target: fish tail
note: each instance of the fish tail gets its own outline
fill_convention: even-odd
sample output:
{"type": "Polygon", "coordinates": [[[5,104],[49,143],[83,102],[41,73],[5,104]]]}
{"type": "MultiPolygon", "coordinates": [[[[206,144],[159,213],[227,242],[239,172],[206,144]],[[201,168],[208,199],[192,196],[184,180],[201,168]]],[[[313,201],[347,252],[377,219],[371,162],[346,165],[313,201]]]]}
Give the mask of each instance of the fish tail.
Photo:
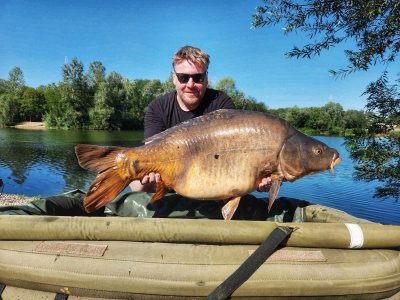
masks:
{"type": "Polygon", "coordinates": [[[101,146],[80,144],[75,147],[75,151],[79,164],[82,168],[97,172],[98,174],[89,188],[84,201],[84,207],[87,212],[91,212],[104,206],[111,201],[128,186],[131,181],[135,179],[136,174],[135,169],[135,159],[133,164],[132,162],[132,154],[134,153],[131,149],[120,147],[103,147],[101,146]],[[129,150],[129,158],[127,153],[129,150]]]}

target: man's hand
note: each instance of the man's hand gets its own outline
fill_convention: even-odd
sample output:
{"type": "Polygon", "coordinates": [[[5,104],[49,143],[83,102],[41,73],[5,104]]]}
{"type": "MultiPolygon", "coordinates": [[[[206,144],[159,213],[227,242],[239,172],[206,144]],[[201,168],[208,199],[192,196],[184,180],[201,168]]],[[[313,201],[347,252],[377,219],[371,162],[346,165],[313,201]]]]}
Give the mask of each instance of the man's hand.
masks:
{"type": "Polygon", "coordinates": [[[156,183],[161,182],[161,175],[157,173],[152,172],[143,177],[141,181],[137,180],[131,182],[130,187],[133,192],[143,192],[154,193],[156,189],[156,183]]]}
{"type": "Polygon", "coordinates": [[[271,177],[263,177],[257,188],[257,191],[262,192],[269,192],[270,188],[272,184],[272,180],[271,177]]]}
{"type": "Polygon", "coordinates": [[[161,178],[160,174],[152,172],[147,175],[144,176],[141,181],[140,181],[142,185],[152,184],[156,183],[161,182],[161,178]]]}

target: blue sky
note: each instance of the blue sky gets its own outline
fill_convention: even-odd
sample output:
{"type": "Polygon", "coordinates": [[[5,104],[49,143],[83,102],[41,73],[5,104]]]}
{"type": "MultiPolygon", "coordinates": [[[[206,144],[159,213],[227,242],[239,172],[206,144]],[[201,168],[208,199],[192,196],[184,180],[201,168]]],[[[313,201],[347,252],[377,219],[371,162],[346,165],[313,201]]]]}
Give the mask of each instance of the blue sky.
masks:
{"type": "MultiPolygon", "coordinates": [[[[7,79],[9,71],[16,66],[21,67],[27,85],[35,87],[44,84],[61,82],[61,70],[63,63],[75,57],[84,64],[85,71],[91,62],[98,60],[102,62],[108,72],[115,71],[130,79],[159,79],[165,82],[171,71],[171,57],[176,50],[185,45],[200,47],[212,56],[208,75],[212,84],[225,77],[233,78],[239,90],[272,108],[297,106],[302,107],[321,106],[330,101],[338,102],[346,109],[363,109],[367,101],[361,95],[368,83],[377,78],[383,67],[377,67],[367,72],[359,72],[342,79],[336,79],[329,76],[329,70],[343,68],[346,64],[342,46],[333,49],[312,60],[287,59],[284,54],[295,45],[300,46],[311,41],[302,34],[292,34],[285,36],[280,26],[251,29],[252,16],[257,5],[262,4],[261,0],[234,1],[210,0],[189,2],[172,0],[168,1],[134,0],[95,1],[77,0],[62,1],[20,0],[0,0],[0,78],[7,79]]],[[[400,62],[390,66],[392,74],[400,70],[400,62]]]]}

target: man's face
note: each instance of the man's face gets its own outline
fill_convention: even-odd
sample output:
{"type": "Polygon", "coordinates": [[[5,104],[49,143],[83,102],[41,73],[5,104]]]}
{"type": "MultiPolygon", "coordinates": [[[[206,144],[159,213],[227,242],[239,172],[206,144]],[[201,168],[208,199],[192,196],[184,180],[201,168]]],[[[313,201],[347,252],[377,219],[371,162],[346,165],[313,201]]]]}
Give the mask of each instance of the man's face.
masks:
{"type": "MultiPolygon", "coordinates": [[[[186,74],[190,75],[199,74],[203,74],[206,70],[204,66],[196,65],[186,60],[174,66],[175,71],[173,75],[173,82],[176,88],[177,94],[178,102],[181,108],[185,111],[191,111],[198,107],[205,93],[208,82],[208,78],[206,74],[205,75],[202,82],[195,83],[191,76],[186,83],[179,81],[176,73],[181,74],[186,74]]],[[[187,76],[180,76],[186,78],[187,80],[187,76]]]]}

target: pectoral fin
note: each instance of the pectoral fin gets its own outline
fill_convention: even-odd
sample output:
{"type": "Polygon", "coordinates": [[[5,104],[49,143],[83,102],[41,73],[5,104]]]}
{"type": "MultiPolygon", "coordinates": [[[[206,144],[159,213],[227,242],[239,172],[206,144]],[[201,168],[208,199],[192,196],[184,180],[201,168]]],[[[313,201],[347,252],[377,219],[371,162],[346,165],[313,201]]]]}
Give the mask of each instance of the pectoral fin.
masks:
{"type": "Polygon", "coordinates": [[[282,178],[278,178],[277,180],[273,180],[269,192],[269,200],[268,207],[268,211],[269,213],[275,200],[279,192],[282,182],[282,178]]]}
{"type": "Polygon", "coordinates": [[[222,215],[225,220],[231,220],[239,204],[241,197],[235,197],[230,200],[222,207],[221,211],[222,215]]]}

